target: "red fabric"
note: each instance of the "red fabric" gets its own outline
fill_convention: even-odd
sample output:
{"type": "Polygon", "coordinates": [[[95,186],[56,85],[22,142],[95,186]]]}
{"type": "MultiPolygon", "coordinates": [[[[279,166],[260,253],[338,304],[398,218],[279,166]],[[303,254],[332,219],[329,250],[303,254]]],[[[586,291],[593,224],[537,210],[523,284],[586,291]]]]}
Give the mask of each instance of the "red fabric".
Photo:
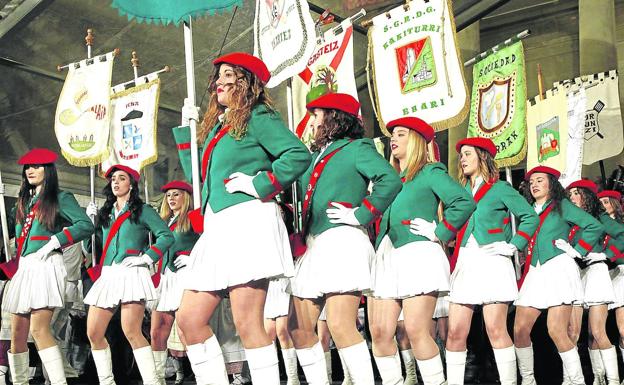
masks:
{"type": "Polygon", "coordinates": [[[195,233],[199,234],[203,233],[203,216],[200,208],[193,210],[188,213],[189,220],[191,221],[191,225],[195,233]]]}
{"type": "Polygon", "coordinates": [[[582,239],[581,238],[578,242],[579,245],[583,248],[589,252],[593,251],[592,250],[592,246],[582,239]]]}
{"type": "Polygon", "coordinates": [[[530,241],[531,237],[526,233],[522,231],[518,230],[517,232],[517,236],[518,235],[524,238],[528,241],[530,241]]]}
{"type": "Polygon", "coordinates": [[[554,176],[558,180],[561,174],[558,170],[547,166],[537,166],[529,170],[525,175],[525,180],[529,180],[531,175],[534,173],[545,173],[554,176]]]}
{"type": "Polygon", "coordinates": [[[32,236],[31,235],[30,240],[35,241],[46,241],[50,240],[50,236],[32,236]]]}
{"type": "Polygon", "coordinates": [[[494,234],[501,233],[503,232],[503,229],[501,228],[495,228],[493,229],[489,229],[486,231],[490,234],[494,234]]]}
{"type": "Polygon", "coordinates": [[[216,65],[223,63],[234,65],[244,68],[257,76],[265,85],[270,80],[271,76],[270,72],[262,60],[250,54],[242,52],[235,52],[226,54],[214,60],[212,64],[216,65]]]}
{"type": "Polygon", "coordinates": [[[331,93],[329,94],[323,95],[307,104],[306,107],[310,111],[316,108],[331,109],[340,110],[357,118],[361,104],[351,95],[342,93],[331,93]]]}
{"type": "Polygon", "coordinates": [[[580,228],[578,225],[574,225],[571,229],[568,235],[568,242],[570,242],[571,243],[573,241],[576,234],[580,228]]]}
{"type": "Polygon", "coordinates": [[[18,163],[19,165],[40,164],[49,164],[53,163],[57,160],[58,156],[56,153],[50,150],[42,148],[34,148],[19,158],[18,163]]]}
{"type": "Polygon", "coordinates": [[[391,121],[386,124],[386,127],[391,133],[395,127],[400,126],[407,128],[414,131],[418,133],[425,139],[427,143],[431,142],[435,136],[435,130],[428,123],[421,119],[416,117],[405,117],[397,119],[391,121]]]}
{"type": "Polygon", "coordinates": [[[362,202],[366,208],[376,217],[381,216],[383,213],[376,208],[371,202],[364,198],[362,202]]]}
{"type": "Polygon", "coordinates": [[[598,188],[596,184],[592,181],[587,179],[582,179],[573,182],[565,188],[568,190],[574,188],[584,188],[589,190],[595,194],[598,194],[598,188]]]}
{"type": "Polygon", "coordinates": [[[64,228],[63,231],[68,240],[67,246],[68,245],[70,245],[74,243],[73,237],[71,233],[68,229],[64,228]]]}
{"type": "Polygon", "coordinates": [[[231,126],[227,125],[220,129],[218,133],[212,138],[204,152],[202,159],[202,180],[203,178],[205,181],[208,166],[211,154],[214,148],[219,141],[226,135],[231,126]]]}
{"type": "Polygon", "coordinates": [[[191,148],[191,144],[187,142],[188,143],[182,143],[177,145],[178,150],[189,150],[191,148]]]}
{"type": "Polygon", "coordinates": [[[450,231],[454,233],[457,233],[459,230],[451,225],[451,224],[446,221],[446,219],[443,219],[442,221],[446,228],[450,231]]]}
{"type": "Polygon", "coordinates": [[[119,164],[111,166],[107,171],[106,170],[105,176],[108,180],[109,179],[111,178],[114,171],[119,170],[126,172],[131,177],[137,182],[139,182],[140,177],[139,172],[127,166],[119,164]]]}
{"type": "Polygon", "coordinates": [[[161,192],[165,192],[171,189],[177,189],[185,191],[191,194],[193,190],[191,185],[189,183],[182,181],[178,180],[174,180],[170,182],[161,187],[161,192]]]}
{"type": "Polygon", "coordinates": [[[161,250],[154,246],[151,246],[150,249],[154,251],[158,256],[162,258],[163,256],[163,252],[161,250]]]}
{"type": "Polygon", "coordinates": [[[607,197],[615,199],[618,201],[622,200],[621,199],[621,194],[619,191],[611,190],[605,190],[603,191],[602,191],[597,194],[599,199],[600,198],[607,197]]]}
{"type": "Polygon", "coordinates": [[[540,220],[539,224],[533,236],[530,240],[528,245],[527,252],[523,273],[521,277],[517,283],[519,289],[522,285],[530,268],[532,259],[533,249],[534,248],[536,239],[541,228],[546,218],[550,213],[552,211],[553,205],[549,205],[539,216],[540,220]]]}
{"type": "MultiPolygon", "coordinates": [[[[131,214],[130,211],[126,211],[117,218],[111,227],[101,254],[99,263],[92,267],[86,270],[87,272],[93,282],[94,282],[100,277],[107,250],[113,238],[118,231],[125,220],[130,217],[131,214]]],[[[92,250],[95,251],[95,245],[92,245],[92,250]]],[[[95,253],[92,254],[95,255],[95,253]]]]}
{"type": "Polygon", "coordinates": [[[472,137],[470,138],[465,138],[457,142],[456,146],[456,150],[459,154],[462,146],[467,145],[475,147],[480,148],[488,152],[492,157],[496,156],[497,151],[496,147],[491,139],[478,137],[472,137]]]}
{"type": "Polygon", "coordinates": [[[267,196],[262,199],[263,203],[271,200],[272,199],[282,191],[283,191],[283,188],[273,173],[267,171],[267,175],[271,184],[274,187],[274,191],[267,196]]]}
{"type": "Polygon", "coordinates": [[[11,279],[15,274],[19,266],[19,260],[23,251],[24,245],[30,231],[35,218],[36,213],[40,203],[39,199],[34,205],[28,214],[24,221],[20,236],[16,240],[16,257],[5,262],[0,264],[0,270],[5,274],[8,279],[11,279]]]}

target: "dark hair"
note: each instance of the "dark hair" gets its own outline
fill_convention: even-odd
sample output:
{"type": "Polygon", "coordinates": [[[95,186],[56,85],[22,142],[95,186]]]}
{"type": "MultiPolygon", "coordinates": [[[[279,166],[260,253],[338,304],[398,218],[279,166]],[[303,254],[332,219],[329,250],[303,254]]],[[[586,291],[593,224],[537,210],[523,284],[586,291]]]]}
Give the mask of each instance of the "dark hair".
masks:
{"type": "MultiPolygon", "coordinates": [[[[553,176],[549,174],[546,174],[549,182],[549,190],[548,195],[552,202],[553,208],[556,211],[561,215],[561,202],[565,199],[567,199],[567,195],[565,190],[558,180],[553,176]]],[[[528,181],[521,186],[521,191],[526,200],[532,205],[535,203],[535,200],[531,193],[530,184],[528,181]]]]}
{"type": "MultiPolygon", "coordinates": [[[[117,198],[113,193],[111,186],[112,177],[102,191],[106,198],[107,199],[98,213],[97,219],[99,224],[102,226],[108,226],[110,223],[110,216],[117,198]]],[[[138,183],[132,177],[128,175],[131,185],[130,195],[128,201],[128,209],[131,213],[131,214],[129,219],[133,222],[137,223],[142,211],[143,202],[139,195],[138,183]]]]}
{"type": "MultiPolygon", "coordinates": [[[[39,165],[44,168],[44,176],[40,192],[39,205],[36,214],[36,219],[46,227],[50,231],[54,231],[55,223],[59,208],[58,199],[59,190],[57,170],[54,163],[39,165]]],[[[26,169],[32,165],[24,165],[22,172],[22,180],[18,196],[16,215],[16,223],[23,223],[28,213],[26,212],[30,199],[35,195],[36,186],[30,184],[26,176],[26,169]]]]}
{"type": "Polygon", "coordinates": [[[354,116],[340,110],[332,109],[322,109],[324,113],[323,121],[319,128],[316,132],[313,144],[311,146],[312,151],[316,151],[322,148],[329,143],[336,140],[344,138],[359,139],[364,136],[364,128],[363,123],[360,118],[354,116]]]}
{"type": "MultiPolygon", "coordinates": [[[[577,190],[581,197],[581,208],[591,215],[595,218],[599,218],[600,215],[604,213],[604,207],[597,196],[597,195],[588,189],[583,187],[576,187],[577,190]]],[[[567,192],[571,194],[571,189],[567,192]]]]}

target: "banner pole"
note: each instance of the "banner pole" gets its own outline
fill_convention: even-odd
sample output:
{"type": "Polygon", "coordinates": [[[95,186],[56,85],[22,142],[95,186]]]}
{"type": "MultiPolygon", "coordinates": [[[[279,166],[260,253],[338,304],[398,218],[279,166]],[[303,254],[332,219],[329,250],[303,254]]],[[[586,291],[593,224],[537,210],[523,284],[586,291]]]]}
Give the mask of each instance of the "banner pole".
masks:
{"type": "MultiPolygon", "coordinates": [[[[183,26],[184,30],[185,58],[187,89],[187,97],[190,103],[194,106],[196,105],[194,66],[194,61],[191,18],[189,15],[189,20],[184,22],[183,26]]],[[[201,207],[199,171],[199,162],[197,140],[197,122],[191,118],[190,125],[191,141],[190,139],[192,174],[193,198],[194,208],[196,209],[201,207]]]]}
{"type": "Polygon", "coordinates": [[[464,63],[464,68],[468,66],[473,65],[478,61],[491,54],[522,39],[528,37],[531,33],[529,29],[523,31],[494,46],[487,50],[480,53],[474,57],[465,62],[464,63]]]}
{"type": "Polygon", "coordinates": [[[4,243],[5,256],[7,263],[12,257],[9,242],[9,231],[8,226],[6,209],[4,197],[6,192],[5,191],[5,187],[2,181],[2,175],[0,170],[0,216],[2,232],[3,243],[4,243]]]}
{"type": "MultiPolygon", "coordinates": [[[[287,83],[287,99],[288,121],[288,126],[290,131],[296,135],[294,123],[293,91],[292,90],[292,78],[288,78],[287,83]]],[[[294,232],[296,233],[300,232],[300,221],[299,217],[300,213],[299,202],[297,187],[297,182],[292,183],[292,198],[293,212],[294,232]]]]}
{"type": "MultiPolygon", "coordinates": [[[[521,278],[521,274],[519,254],[517,250],[514,254],[514,264],[516,276],[516,280],[519,280],[521,278]]],[[[513,181],[511,169],[510,167],[505,167],[505,172],[506,180],[509,184],[513,186],[513,181]]],[[[514,214],[510,214],[511,218],[512,234],[515,235],[517,231],[516,228],[516,222],[514,214]]]]}
{"type": "MultiPolygon", "coordinates": [[[[90,193],[91,203],[95,204],[95,166],[91,165],[89,168],[90,176],[90,193]]],[[[87,31],[87,35],[85,38],[87,49],[87,57],[89,60],[92,56],[92,46],[94,38],[93,29],[89,28],[87,31]]],[[[94,232],[91,237],[91,244],[92,266],[95,267],[97,258],[95,257],[96,243],[96,237],[94,232]]],[[[95,216],[91,216],[92,223],[95,224],[95,216]]]]}

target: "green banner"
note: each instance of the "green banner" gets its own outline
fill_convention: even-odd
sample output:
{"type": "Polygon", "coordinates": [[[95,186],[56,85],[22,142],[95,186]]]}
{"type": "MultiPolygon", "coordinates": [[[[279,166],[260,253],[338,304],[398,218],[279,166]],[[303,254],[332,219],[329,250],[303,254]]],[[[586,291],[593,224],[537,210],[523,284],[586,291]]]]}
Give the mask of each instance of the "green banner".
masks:
{"type": "Polygon", "coordinates": [[[525,158],[527,150],[526,103],[526,79],[523,48],[522,42],[518,41],[489,55],[475,64],[473,68],[473,84],[469,125],[467,137],[484,137],[492,139],[498,150],[496,159],[498,167],[506,167],[513,166],[519,163],[525,158]]]}

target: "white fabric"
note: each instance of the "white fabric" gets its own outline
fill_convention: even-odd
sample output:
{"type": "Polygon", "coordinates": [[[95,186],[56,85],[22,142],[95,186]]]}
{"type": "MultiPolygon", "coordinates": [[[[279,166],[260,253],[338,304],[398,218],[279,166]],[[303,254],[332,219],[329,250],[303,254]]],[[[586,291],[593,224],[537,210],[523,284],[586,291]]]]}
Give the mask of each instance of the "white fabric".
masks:
{"type": "Polygon", "coordinates": [[[289,348],[287,349],[281,349],[282,356],[287,377],[287,385],[299,385],[300,383],[298,375],[297,360],[296,350],[293,348],[289,348]]]}
{"type": "Polygon", "coordinates": [[[466,246],[460,248],[456,266],[450,278],[450,289],[449,302],[461,304],[473,304],[477,305],[500,302],[511,302],[517,298],[518,292],[513,262],[509,257],[493,255],[483,250],[475,241],[474,237],[470,237],[466,246]]]}
{"type": "Polygon", "coordinates": [[[316,236],[308,236],[306,241],[307,247],[306,253],[296,261],[295,275],[290,282],[290,291],[292,295],[302,298],[318,298],[330,293],[343,293],[359,291],[367,293],[371,287],[371,276],[370,269],[374,251],[366,232],[360,228],[349,226],[338,226],[327,230],[316,236]]]}
{"type": "Polygon", "coordinates": [[[527,103],[527,143],[528,147],[527,156],[527,170],[539,165],[548,166],[560,170],[565,169],[567,158],[568,126],[567,101],[566,93],[562,90],[553,94],[553,90],[548,90],[543,100],[536,99],[535,104],[531,103],[527,103]]]}
{"type": "Polygon", "coordinates": [[[464,385],[464,379],[467,351],[454,352],[452,351],[446,350],[446,359],[447,377],[447,381],[448,385],[464,385]]]}
{"type": "Polygon", "coordinates": [[[581,270],[580,274],[584,291],[583,296],[583,302],[585,306],[589,306],[613,303],[616,299],[612,283],[607,265],[604,263],[595,263],[581,270]]]}
{"type": "Polygon", "coordinates": [[[329,385],[329,382],[327,374],[325,356],[320,342],[318,342],[310,348],[296,349],[297,357],[304,372],[307,384],[312,385],[329,385]]]}
{"type": "Polygon", "coordinates": [[[158,299],[156,290],[151,279],[150,273],[148,267],[127,267],[117,264],[102,267],[102,273],[86,295],[84,302],[89,305],[93,305],[102,308],[113,308],[122,303],[141,301],[152,302],[158,299]]]}
{"type": "Polygon", "coordinates": [[[571,92],[567,94],[568,117],[568,140],[566,166],[565,170],[561,174],[559,181],[565,189],[571,183],[577,180],[581,179],[585,125],[586,103],[587,100],[585,90],[582,88],[575,92],[571,92]]]}
{"type": "Polygon", "coordinates": [[[135,361],[141,375],[143,385],[160,385],[157,377],[156,372],[155,364],[153,354],[151,346],[147,346],[132,350],[135,360],[135,361]]]}
{"type": "Polygon", "coordinates": [[[204,216],[204,232],[191,251],[191,260],[188,266],[179,271],[185,289],[201,291],[218,291],[233,286],[267,278],[289,277],[293,275],[293,264],[288,235],[276,202],[262,202],[256,199],[234,205],[215,213],[207,204],[204,216]]]}
{"type": "Polygon", "coordinates": [[[605,384],[604,378],[605,374],[605,368],[602,361],[601,355],[601,351],[598,349],[593,349],[589,348],[588,350],[592,371],[594,378],[594,384],[605,384]]]}
{"type": "Polygon", "coordinates": [[[229,385],[229,383],[222,352],[216,337],[214,335],[202,343],[195,344],[187,346],[187,354],[198,385],[229,385]]]}
{"type": "Polygon", "coordinates": [[[413,353],[411,349],[410,349],[400,351],[400,354],[403,360],[403,363],[405,367],[405,379],[402,385],[414,385],[418,383],[416,372],[416,362],[413,353]]]}
{"type": "Polygon", "coordinates": [[[168,354],[166,350],[164,351],[154,351],[153,349],[152,353],[153,355],[155,371],[159,384],[166,384],[165,379],[165,368],[168,354]]]}
{"type": "Polygon", "coordinates": [[[513,345],[509,347],[498,349],[494,348],[493,350],[498,371],[501,385],[516,385],[517,381],[516,360],[516,356],[513,345]]]}
{"type": "Polygon", "coordinates": [[[326,305],[325,307],[324,305],[319,316],[319,321],[327,321],[326,305]]]}
{"type": "Polygon", "coordinates": [[[437,242],[423,241],[411,242],[398,248],[394,248],[389,237],[385,236],[380,243],[374,259],[371,271],[373,296],[377,298],[392,299],[402,299],[433,292],[447,293],[449,289],[449,264],[448,259],[441,246],[437,242]]]}
{"type": "Polygon", "coordinates": [[[448,317],[449,313],[449,297],[450,296],[447,295],[443,296],[438,296],[436,303],[436,306],[434,310],[433,319],[448,317]]]}
{"type": "Polygon", "coordinates": [[[245,349],[245,353],[249,367],[252,382],[258,384],[280,384],[280,379],[277,354],[275,346],[272,342],[270,345],[251,349],[245,349]]]}
{"type": "Polygon", "coordinates": [[[619,265],[610,272],[615,298],[614,302],[609,305],[609,310],[615,309],[624,306],[624,265],[619,265]]]}
{"type": "MultiPolygon", "coordinates": [[[[1,312],[0,331],[0,340],[6,340],[10,341],[12,336],[11,327],[11,321],[12,315],[3,307],[1,312]]],[[[6,281],[1,281],[4,286],[2,293],[2,303],[8,303],[9,288],[11,284],[11,280],[6,281]]],[[[28,335],[28,343],[34,343],[34,339],[30,333],[28,335]]]]}
{"type": "Polygon", "coordinates": [[[29,351],[21,353],[13,354],[9,351],[7,353],[11,377],[13,385],[28,385],[29,381],[29,351]]]}
{"type": "Polygon", "coordinates": [[[84,299],[83,294],[83,288],[81,272],[81,268],[83,261],[82,247],[81,243],[77,243],[63,249],[63,257],[67,275],[66,279],[65,298],[65,303],[73,303],[75,307],[82,308],[84,299]]]}
{"type": "Polygon", "coordinates": [[[169,269],[165,269],[161,275],[160,283],[157,289],[158,297],[158,303],[155,310],[162,312],[166,312],[177,311],[180,305],[183,293],[182,283],[180,281],[180,277],[177,271],[175,273],[169,269]]]}
{"type": "Polygon", "coordinates": [[[289,278],[280,278],[269,281],[266,300],[264,310],[264,319],[273,319],[288,315],[290,302],[290,295],[286,290],[289,284],[289,278]]]}
{"type": "Polygon", "coordinates": [[[382,381],[382,385],[403,385],[403,379],[401,369],[401,364],[398,351],[394,355],[388,356],[374,356],[375,361],[382,381]]]}
{"type": "Polygon", "coordinates": [[[606,375],[608,385],[620,385],[619,377],[617,355],[615,346],[611,346],[610,348],[606,349],[601,349],[600,354],[606,375]]]}
{"type": "Polygon", "coordinates": [[[534,357],[532,345],[525,348],[521,348],[515,347],[516,356],[519,370],[521,378],[522,385],[535,385],[536,383],[534,375],[534,357]]]}
{"type": "Polygon", "coordinates": [[[67,384],[64,370],[63,361],[59,347],[56,345],[46,348],[38,351],[43,367],[47,373],[49,381],[51,385],[65,385],[67,384]]]}
{"type": "Polygon", "coordinates": [[[562,360],[563,365],[565,368],[568,374],[571,385],[584,385],[585,383],[582,370],[580,358],[578,352],[576,348],[572,348],[572,349],[566,352],[560,352],[559,354],[562,360]]]}
{"type": "Polygon", "coordinates": [[[245,354],[240,337],[237,332],[234,322],[231,306],[231,302],[229,298],[223,298],[215,310],[209,322],[214,334],[219,342],[225,364],[226,363],[245,361],[245,354]]]}
{"type": "Polygon", "coordinates": [[[515,306],[522,306],[533,307],[539,309],[547,309],[551,307],[565,304],[570,305],[576,301],[582,300],[583,296],[583,290],[578,267],[574,260],[565,255],[564,253],[549,260],[544,265],[531,266],[520,291],[518,298],[515,302],[515,306]]]}
{"type": "MultiPolygon", "coordinates": [[[[444,374],[443,366],[440,354],[430,359],[426,360],[417,360],[418,365],[423,381],[424,385],[437,384],[446,384],[444,374]]],[[[417,379],[415,373],[414,374],[415,383],[417,383],[417,379]]]]}
{"type": "Polygon", "coordinates": [[[98,379],[100,385],[115,385],[114,377],[112,369],[112,363],[110,347],[108,345],[105,349],[97,350],[92,350],[92,355],[96,368],[98,379]]]}
{"type": "Polygon", "coordinates": [[[366,341],[361,342],[345,348],[339,349],[341,356],[354,384],[359,385],[374,385],[374,378],[371,359],[366,341]]]}
{"type": "Polygon", "coordinates": [[[28,255],[20,258],[19,267],[8,288],[8,292],[2,305],[2,310],[15,314],[21,314],[30,313],[32,309],[52,308],[63,307],[64,303],[66,279],[67,274],[66,272],[62,254],[54,252],[44,262],[36,258],[32,258],[28,255]]]}

